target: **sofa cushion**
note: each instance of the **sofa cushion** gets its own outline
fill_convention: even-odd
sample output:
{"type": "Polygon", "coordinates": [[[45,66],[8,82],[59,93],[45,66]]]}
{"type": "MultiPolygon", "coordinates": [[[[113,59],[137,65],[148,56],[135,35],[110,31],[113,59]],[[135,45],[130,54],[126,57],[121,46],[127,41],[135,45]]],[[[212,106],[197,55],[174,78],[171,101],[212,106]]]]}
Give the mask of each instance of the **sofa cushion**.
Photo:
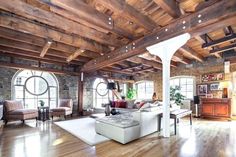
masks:
{"type": "Polygon", "coordinates": [[[73,103],[72,100],[73,99],[60,99],[60,105],[58,106],[63,107],[73,108],[72,107],[73,103]]]}
{"type": "Polygon", "coordinates": [[[7,112],[13,111],[19,109],[23,109],[23,105],[22,105],[21,101],[7,100],[4,102],[5,107],[7,112]]]}
{"type": "Polygon", "coordinates": [[[62,112],[67,111],[72,109],[68,107],[59,107],[57,108],[52,108],[51,111],[56,112],[62,112]]]}
{"type": "Polygon", "coordinates": [[[108,124],[118,127],[122,128],[126,128],[134,126],[139,125],[139,122],[132,119],[133,118],[128,118],[124,116],[126,115],[122,114],[121,115],[109,116],[97,119],[95,120],[97,121],[108,124]]]}
{"type": "Polygon", "coordinates": [[[126,108],[127,104],[126,101],[116,101],[116,103],[115,107],[118,108],[126,108]]]}
{"type": "Polygon", "coordinates": [[[18,109],[8,112],[9,115],[20,115],[31,114],[37,112],[35,113],[39,112],[35,109],[18,109]]]}

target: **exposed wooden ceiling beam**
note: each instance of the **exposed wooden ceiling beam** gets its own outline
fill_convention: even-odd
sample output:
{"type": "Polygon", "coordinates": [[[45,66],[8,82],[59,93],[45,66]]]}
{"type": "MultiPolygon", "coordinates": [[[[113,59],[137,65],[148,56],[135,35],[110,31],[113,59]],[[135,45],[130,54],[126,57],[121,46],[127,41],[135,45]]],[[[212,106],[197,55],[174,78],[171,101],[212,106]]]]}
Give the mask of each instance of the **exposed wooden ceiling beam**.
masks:
{"type": "Polygon", "coordinates": [[[85,50],[89,50],[94,52],[103,53],[108,51],[110,50],[106,47],[95,42],[92,42],[84,39],[80,37],[75,35],[73,36],[61,32],[56,30],[33,23],[20,19],[21,18],[11,17],[10,15],[0,12],[0,26],[6,28],[11,29],[25,33],[31,34],[37,36],[47,39],[47,38],[51,38],[53,41],[57,41],[58,42],[63,43],[77,47],[82,47],[87,49],[85,50]]]}
{"type": "Polygon", "coordinates": [[[104,71],[111,72],[120,74],[131,75],[129,76],[135,75],[131,72],[128,72],[115,69],[106,67],[107,68],[104,68],[100,71],[104,71]]]}
{"type": "Polygon", "coordinates": [[[119,46],[123,44],[121,41],[111,36],[101,32],[95,30],[73,21],[62,17],[58,15],[32,6],[24,2],[17,0],[13,0],[9,1],[2,1],[0,7],[0,9],[10,12],[14,13],[14,14],[22,16],[26,18],[40,22],[56,28],[61,29],[69,33],[77,34],[78,35],[101,43],[106,44],[113,46],[119,46]]]}
{"type": "Polygon", "coordinates": [[[48,68],[36,67],[31,66],[27,65],[20,64],[10,63],[2,62],[1,60],[0,65],[0,67],[10,68],[17,69],[26,69],[31,70],[42,71],[51,72],[57,74],[63,74],[63,75],[65,74],[79,76],[79,73],[75,72],[64,71],[55,69],[48,68]]]}
{"type": "Polygon", "coordinates": [[[179,7],[176,1],[174,0],[155,0],[153,1],[157,4],[166,12],[171,16],[174,18],[177,18],[181,16],[180,8],[179,7]]]}
{"type": "Polygon", "coordinates": [[[236,48],[236,44],[233,44],[231,45],[219,48],[215,48],[211,50],[210,49],[210,53],[221,53],[222,52],[231,50],[236,48]]]}
{"type": "Polygon", "coordinates": [[[186,45],[185,45],[183,46],[179,49],[179,50],[183,52],[189,56],[195,59],[200,62],[203,62],[204,60],[203,56],[202,56],[190,47],[186,45]]]}
{"type": "Polygon", "coordinates": [[[212,42],[204,43],[202,46],[202,48],[214,47],[215,46],[229,42],[236,40],[236,34],[232,34],[230,35],[229,35],[219,39],[211,41],[212,42]]]}
{"type": "Polygon", "coordinates": [[[177,52],[176,52],[172,58],[178,62],[180,62],[184,64],[190,64],[191,62],[191,61],[182,55],[177,52]]]}
{"type": "Polygon", "coordinates": [[[126,68],[121,69],[122,71],[127,70],[134,69],[139,67],[143,65],[141,64],[136,64],[138,65],[130,66],[126,68]]]}
{"type": "Polygon", "coordinates": [[[120,16],[124,17],[132,22],[133,22],[141,26],[150,31],[151,31],[155,29],[159,28],[154,21],[153,21],[148,17],[142,14],[138,11],[128,4],[123,0],[96,0],[96,3],[100,3],[101,4],[107,8],[113,11],[114,11],[115,14],[119,14],[120,16]]]}
{"type": "Polygon", "coordinates": [[[77,49],[79,50],[75,50],[77,51],[75,52],[71,55],[68,57],[66,61],[69,62],[70,62],[76,58],[80,55],[86,51],[82,49],[77,49]]]}
{"type": "Polygon", "coordinates": [[[236,22],[236,1],[221,0],[222,1],[200,11],[183,17],[179,20],[173,22],[160,30],[154,32],[144,37],[138,39],[124,46],[123,46],[108,54],[91,61],[87,63],[83,66],[82,71],[90,71],[99,69],[108,65],[111,65],[127,58],[144,53],[145,52],[145,48],[152,45],[171,38],[182,34],[186,32],[190,33],[192,37],[203,34],[206,32],[212,31],[212,28],[217,29],[223,26],[231,24],[236,22]],[[185,21],[185,29],[183,29],[183,21],[185,21]]]}
{"type": "MultiPolygon", "coordinates": [[[[10,40],[6,39],[0,37],[0,45],[11,48],[19,49],[24,51],[31,52],[39,57],[40,57],[40,55],[41,47],[32,45],[25,43],[17,41],[10,40]]],[[[68,56],[69,55],[60,51],[52,50],[50,49],[45,57],[48,56],[56,57],[64,59],[66,62],[66,59],[68,56]]],[[[91,59],[89,58],[80,56],[82,57],[79,58],[75,60],[78,61],[83,62],[87,62],[91,59]]]]}
{"type": "Polygon", "coordinates": [[[136,73],[134,74],[139,73],[140,73],[148,71],[153,70],[153,67],[146,67],[148,68],[144,68],[140,70],[133,71],[133,73],[136,73]]]}
{"type": "Polygon", "coordinates": [[[92,7],[82,1],[70,0],[42,0],[40,1],[46,2],[50,1],[49,4],[51,4],[50,10],[55,12],[69,19],[77,21],[82,24],[87,25],[89,22],[89,26],[95,29],[97,29],[97,27],[100,27],[99,30],[104,29],[109,30],[109,32],[112,32],[120,36],[121,36],[125,37],[129,39],[133,39],[133,35],[130,33],[121,28],[118,28],[111,17],[98,11],[92,7]],[[54,6],[58,6],[62,8],[64,9],[62,9],[54,6]]]}
{"type": "Polygon", "coordinates": [[[52,43],[52,40],[48,40],[44,46],[40,54],[40,57],[44,57],[46,54],[52,43]]]}
{"type": "MultiPolygon", "coordinates": [[[[0,56],[5,56],[12,57],[20,59],[28,60],[33,61],[37,61],[43,63],[52,64],[62,66],[68,66],[68,63],[63,60],[59,59],[52,57],[54,58],[48,57],[44,58],[40,58],[37,56],[27,54],[23,53],[20,53],[22,52],[17,50],[15,51],[14,49],[6,51],[4,49],[2,50],[0,50],[0,56]]],[[[83,64],[78,64],[74,62],[73,65],[71,62],[69,65],[77,66],[81,66],[83,64]]],[[[0,48],[1,49],[1,45],[0,48]]]]}
{"type": "MultiPolygon", "coordinates": [[[[20,49],[16,48],[12,48],[4,46],[1,46],[0,44],[0,51],[5,53],[5,52],[9,54],[18,55],[23,57],[28,58],[30,57],[35,59],[36,60],[40,61],[40,60],[44,61],[48,61],[48,62],[52,61],[52,62],[56,61],[54,62],[58,62],[69,65],[68,64],[64,58],[60,57],[59,57],[48,55],[43,58],[42,58],[37,54],[39,53],[33,53],[35,52],[20,49]]],[[[82,65],[82,62],[74,61],[70,62],[71,65],[82,65]]]]}
{"type": "MultiPolygon", "coordinates": [[[[38,46],[41,46],[45,44],[45,39],[43,38],[32,35],[25,33],[24,33],[10,29],[6,28],[0,27],[0,37],[1,37],[12,40],[30,44],[38,46]]],[[[57,42],[53,41],[53,42],[50,47],[50,49],[56,50],[59,51],[66,53],[71,54],[71,52],[75,52],[77,48],[73,46],[57,42]]],[[[87,52],[81,55],[83,56],[93,58],[99,57],[101,55],[98,53],[90,51],[85,51],[87,52]]]]}
{"type": "MultiPolygon", "coordinates": [[[[199,36],[195,36],[195,39],[199,41],[200,43],[204,44],[205,43],[205,39],[204,39],[203,35],[197,35],[199,36]]],[[[220,54],[216,53],[213,54],[213,55],[218,58],[222,58],[220,54]]],[[[211,48],[207,48],[209,52],[211,49],[211,48]]]]}
{"type": "MultiPolygon", "coordinates": [[[[162,64],[162,63],[161,59],[156,56],[152,55],[148,52],[145,53],[138,56],[145,59],[146,59],[155,61],[162,64]]],[[[177,67],[177,63],[176,62],[172,60],[171,62],[171,66],[173,67],[177,67]]]]}
{"type": "Polygon", "coordinates": [[[154,61],[147,60],[142,58],[140,58],[136,56],[128,59],[126,60],[139,64],[140,63],[147,66],[151,66],[157,69],[161,70],[162,69],[162,65],[154,61]]]}

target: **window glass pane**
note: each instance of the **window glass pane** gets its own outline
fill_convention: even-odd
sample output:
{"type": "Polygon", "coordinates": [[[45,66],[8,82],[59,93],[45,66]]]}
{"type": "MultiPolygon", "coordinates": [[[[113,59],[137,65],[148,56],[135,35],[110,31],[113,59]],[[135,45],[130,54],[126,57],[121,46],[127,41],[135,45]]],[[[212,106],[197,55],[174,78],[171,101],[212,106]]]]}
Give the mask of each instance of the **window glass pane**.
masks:
{"type": "Polygon", "coordinates": [[[58,90],[56,78],[50,73],[37,71],[24,70],[19,72],[18,72],[13,81],[14,85],[14,98],[23,100],[23,105],[24,103],[25,108],[37,108],[39,104],[38,100],[42,100],[45,102],[45,106],[47,106],[52,103],[50,102],[49,104],[50,99],[53,98],[53,103],[55,108],[57,105],[57,101],[58,97],[57,96],[58,90]],[[48,88],[48,84],[50,84],[54,86],[53,88],[48,88]]]}
{"type": "Polygon", "coordinates": [[[193,84],[193,79],[191,78],[187,78],[187,84],[193,84]]]}
{"type": "Polygon", "coordinates": [[[180,81],[180,85],[185,85],[186,83],[186,78],[181,78],[180,81]]]}
{"type": "Polygon", "coordinates": [[[187,90],[185,91],[193,91],[193,85],[187,85],[187,90]]]}

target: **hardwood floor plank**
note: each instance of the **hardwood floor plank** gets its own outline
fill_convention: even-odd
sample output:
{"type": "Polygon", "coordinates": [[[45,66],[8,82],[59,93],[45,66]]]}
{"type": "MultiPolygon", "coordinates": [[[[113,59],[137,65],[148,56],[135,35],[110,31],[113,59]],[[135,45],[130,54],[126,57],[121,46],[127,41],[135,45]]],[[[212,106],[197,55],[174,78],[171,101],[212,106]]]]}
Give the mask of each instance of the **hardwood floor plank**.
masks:
{"type": "Polygon", "coordinates": [[[76,157],[80,156],[87,157],[152,157],[177,157],[175,156],[184,157],[231,157],[236,156],[236,121],[215,121],[194,119],[192,127],[189,125],[189,121],[187,120],[181,120],[178,127],[177,136],[174,135],[174,128],[171,127],[171,138],[163,138],[159,132],[157,132],[139,139],[125,145],[116,142],[111,140],[94,146],[90,146],[71,134],[57,126],[50,121],[43,123],[39,122],[37,128],[35,121],[27,121],[25,125],[18,123],[12,123],[0,129],[0,157],[23,157],[27,156],[42,157],[76,157]]]}

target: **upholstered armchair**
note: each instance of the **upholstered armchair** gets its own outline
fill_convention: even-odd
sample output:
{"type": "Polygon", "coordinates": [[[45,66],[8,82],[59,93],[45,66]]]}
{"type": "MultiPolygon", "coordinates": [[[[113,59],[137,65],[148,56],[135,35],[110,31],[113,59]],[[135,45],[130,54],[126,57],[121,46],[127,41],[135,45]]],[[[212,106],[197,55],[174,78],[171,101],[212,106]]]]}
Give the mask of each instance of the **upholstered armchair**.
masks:
{"type": "Polygon", "coordinates": [[[37,121],[38,113],[37,109],[24,109],[22,104],[21,101],[7,100],[5,101],[4,102],[4,120],[6,125],[8,121],[11,121],[20,120],[24,123],[26,119],[34,119],[34,117],[37,121]]]}
{"type": "Polygon", "coordinates": [[[73,103],[72,99],[60,99],[59,106],[56,108],[52,108],[51,110],[51,114],[52,120],[54,116],[59,116],[57,117],[64,116],[65,120],[67,115],[71,115],[72,118],[73,103]]]}

